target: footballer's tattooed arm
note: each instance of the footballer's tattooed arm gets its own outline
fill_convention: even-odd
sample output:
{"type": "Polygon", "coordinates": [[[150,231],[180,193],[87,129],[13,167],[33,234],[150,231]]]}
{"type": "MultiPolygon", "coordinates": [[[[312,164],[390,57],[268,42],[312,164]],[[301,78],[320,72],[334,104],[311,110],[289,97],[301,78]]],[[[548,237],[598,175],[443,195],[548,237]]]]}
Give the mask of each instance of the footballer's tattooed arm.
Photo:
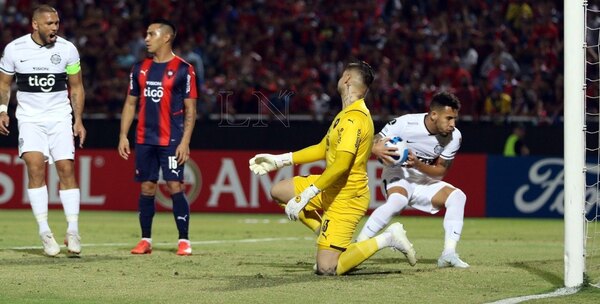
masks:
{"type": "Polygon", "coordinates": [[[446,171],[449,170],[452,165],[453,161],[454,160],[450,160],[442,159],[440,157],[440,160],[442,160],[437,162],[442,166],[446,168],[446,171]]]}
{"type": "Polygon", "coordinates": [[[190,152],[189,145],[195,124],[196,118],[196,99],[184,99],[185,114],[184,121],[184,128],[183,135],[181,141],[176,150],[176,156],[179,164],[181,165],[189,159],[190,152]]]}
{"type": "Polygon", "coordinates": [[[373,143],[374,144],[376,144],[382,141],[385,138],[379,133],[378,133],[374,136],[373,143]]]}
{"type": "Polygon", "coordinates": [[[8,105],[10,98],[11,92],[10,88],[13,76],[0,72],[0,105],[6,106],[6,111],[0,112],[5,114],[0,114],[0,135],[8,135],[9,131],[8,127],[9,125],[10,119],[8,115],[8,105]]]}
{"type": "Polygon", "coordinates": [[[0,75],[0,105],[8,105],[10,99],[11,91],[11,84],[13,77],[14,76],[2,73],[0,75]]]}
{"type": "Polygon", "coordinates": [[[417,157],[411,152],[409,154],[409,159],[407,162],[408,166],[412,167],[431,177],[436,178],[443,178],[447,173],[452,164],[452,160],[447,160],[439,157],[431,164],[417,157]]]}
{"type": "Polygon", "coordinates": [[[79,138],[79,147],[82,148],[86,138],[86,130],[83,124],[82,116],[84,108],[85,100],[85,94],[82,77],[82,73],[80,70],[78,73],[70,75],[68,79],[69,83],[70,93],[70,99],[74,117],[73,130],[74,136],[79,138]]]}
{"type": "Polygon", "coordinates": [[[192,132],[194,128],[196,119],[196,99],[184,99],[185,110],[184,127],[184,132],[182,141],[186,141],[189,145],[191,138],[192,132]]]}

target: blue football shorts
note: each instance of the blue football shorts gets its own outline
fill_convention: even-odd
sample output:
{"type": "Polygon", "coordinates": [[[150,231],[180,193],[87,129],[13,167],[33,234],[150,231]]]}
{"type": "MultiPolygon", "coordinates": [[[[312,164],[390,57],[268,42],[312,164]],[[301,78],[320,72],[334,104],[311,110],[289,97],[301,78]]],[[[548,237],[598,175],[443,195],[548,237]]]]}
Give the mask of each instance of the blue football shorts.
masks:
{"type": "Polygon", "coordinates": [[[136,168],[135,173],[135,179],[137,182],[150,181],[159,181],[159,170],[162,170],[162,179],[166,181],[183,181],[184,173],[184,164],[180,165],[177,162],[175,151],[176,151],[177,145],[163,146],[140,144],[136,144],[135,149],[135,164],[136,168]]]}

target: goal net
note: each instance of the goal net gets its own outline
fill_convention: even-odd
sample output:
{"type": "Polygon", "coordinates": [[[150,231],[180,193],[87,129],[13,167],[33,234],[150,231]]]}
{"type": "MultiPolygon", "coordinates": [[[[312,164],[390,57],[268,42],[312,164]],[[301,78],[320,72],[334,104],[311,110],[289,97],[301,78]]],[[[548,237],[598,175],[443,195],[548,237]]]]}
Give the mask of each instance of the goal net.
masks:
{"type": "Polygon", "coordinates": [[[589,2],[585,1],[579,9],[584,11],[585,29],[585,40],[583,46],[585,62],[583,75],[585,75],[584,86],[584,103],[585,119],[584,123],[586,160],[585,172],[586,172],[584,211],[584,252],[585,256],[584,265],[584,271],[590,284],[600,287],[600,228],[598,224],[599,214],[599,206],[598,201],[600,193],[600,149],[599,140],[600,134],[599,129],[600,119],[600,47],[599,43],[600,33],[600,1],[589,2]]]}

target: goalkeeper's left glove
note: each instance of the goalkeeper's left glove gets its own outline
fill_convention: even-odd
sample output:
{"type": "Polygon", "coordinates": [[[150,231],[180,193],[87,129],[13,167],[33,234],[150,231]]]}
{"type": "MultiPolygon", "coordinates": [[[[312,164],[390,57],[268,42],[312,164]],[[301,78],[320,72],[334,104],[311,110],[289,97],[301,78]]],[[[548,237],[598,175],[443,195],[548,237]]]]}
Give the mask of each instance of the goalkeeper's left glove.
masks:
{"type": "Polygon", "coordinates": [[[298,195],[293,198],[289,200],[285,208],[285,212],[290,220],[295,221],[299,218],[299,214],[305,207],[311,199],[321,192],[315,185],[311,185],[298,195]]]}
{"type": "Polygon", "coordinates": [[[292,157],[292,152],[277,155],[267,154],[258,154],[249,160],[249,167],[251,171],[258,175],[263,175],[271,171],[282,168],[282,167],[291,165],[293,164],[292,157]]]}

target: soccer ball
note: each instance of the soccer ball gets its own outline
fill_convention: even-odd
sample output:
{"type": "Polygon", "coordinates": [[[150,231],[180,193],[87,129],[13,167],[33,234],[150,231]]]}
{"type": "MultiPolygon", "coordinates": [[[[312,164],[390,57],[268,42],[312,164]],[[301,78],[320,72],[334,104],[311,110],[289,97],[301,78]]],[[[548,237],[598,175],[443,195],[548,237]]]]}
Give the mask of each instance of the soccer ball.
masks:
{"type": "Polygon", "coordinates": [[[405,162],[408,158],[408,147],[405,141],[404,141],[399,137],[394,137],[389,140],[390,141],[385,142],[385,146],[388,147],[396,147],[397,149],[396,153],[399,155],[395,156],[391,156],[394,161],[393,165],[391,166],[396,166],[400,165],[405,162]]]}

